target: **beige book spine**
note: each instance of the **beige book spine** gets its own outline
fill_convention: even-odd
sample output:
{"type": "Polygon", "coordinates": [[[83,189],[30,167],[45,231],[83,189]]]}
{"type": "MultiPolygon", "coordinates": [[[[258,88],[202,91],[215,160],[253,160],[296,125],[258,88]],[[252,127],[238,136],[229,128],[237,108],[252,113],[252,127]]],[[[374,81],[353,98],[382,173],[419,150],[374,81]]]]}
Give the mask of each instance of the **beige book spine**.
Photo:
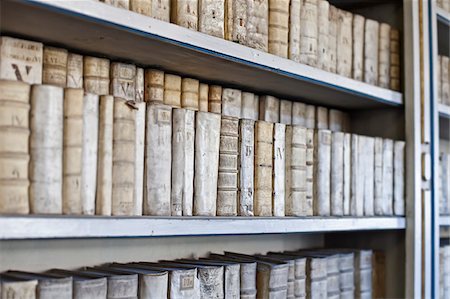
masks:
{"type": "Polygon", "coordinates": [[[131,101],[135,101],[136,84],[135,86],[136,74],[136,65],[114,62],[110,65],[110,76],[111,80],[110,85],[110,94],[115,97],[119,97],[131,101]]]}
{"type": "Polygon", "coordinates": [[[144,69],[142,68],[136,68],[136,73],[134,85],[135,85],[135,100],[137,103],[142,102],[144,102],[144,89],[145,91],[144,69]]]}
{"type": "Polygon", "coordinates": [[[168,298],[169,274],[166,272],[156,272],[158,273],[151,274],[139,275],[139,284],[138,286],[139,294],[138,298],[168,298]]]}
{"type": "Polygon", "coordinates": [[[338,26],[339,10],[334,6],[330,4],[329,10],[329,14],[328,37],[328,49],[327,49],[329,56],[329,65],[327,70],[330,72],[335,73],[337,72],[337,38],[338,26]]]}
{"type": "Polygon", "coordinates": [[[343,206],[344,202],[344,149],[344,142],[345,134],[341,132],[333,132],[331,136],[331,184],[330,189],[331,211],[331,215],[336,216],[341,216],[344,214],[344,210],[343,206]]]}
{"type": "Polygon", "coordinates": [[[194,177],[194,154],[195,132],[195,111],[184,109],[173,109],[172,134],[172,170],[171,205],[171,216],[192,216],[193,205],[194,177]]]}
{"type": "Polygon", "coordinates": [[[240,275],[241,268],[240,264],[231,264],[233,265],[228,265],[224,266],[224,275],[223,279],[224,283],[224,298],[240,298],[240,284],[241,286],[240,275]]]}
{"type": "Polygon", "coordinates": [[[146,69],[144,76],[144,82],[145,86],[144,97],[145,102],[154,102],[163,103],[165,98],[164,88],[165,84],[165,75],[163,71],[152,69],[146,69]]]}
{"type": "Polygon", "coordinates": [[[374,216],[374,158],[375,154],[374,149],[374,137],[363,137],[363,144],[360,143],[360,153],[364,157],[361,159],[364,175],[364,216],[374,216]]]}
{"type": "Polygon", "coordinates": [[[374,85],[378,85],[378,66],[379,32],[379,27],[380,27],[378,22],[370,19],[366,19],[365,26],[364,52],[364,82],[374,85]]]}
{"type": "Polygon", "coordinates": [[[238,171],[239,141],[239,119],[225,116],[223,116],[221,120],[220,135],[219,158],[217,200],[217,216],[237,216],[238,171]]]}
{"type": "Polygon", "coordinates": [[[131,0],[100,0],[100,1],[113,6],[124,9],[129,9],[129,1],[131,0]]]}
{"type": "Polygon", "coordinates": [[[390,82],[390,34],[391,26],[385,23],[381,23],[379,27],[379,37],[378,60],[378,86],[385,88],[389,88],[390,82]]]}
{"type": "Polygon", "coordinates": [[[64,110],[63,155],[63,214],[82,214],[81,180],[82,174],[82,165],[83,131],[84,93],[83,89],[76,89],[68,88],[64,90],[64,110]]]}
{"type": "Polygon", "coordinates": [[[129,0],[129,8],[130,10],[143,15],[150,16],[151,16],[151,6],[152,0],[129,0]]]}
{"type": "Polygon", "coordinates": [[[317,51],[317,67],[321,69],[329,71],[330,59],[328,50],[329,40],[329,16],[330,4],[325,0],[318,0],[318,15],[317,24],[318,28],[317,51]]]}
{"type": "Polygon", "coordinates": [[[221,117],[218,114],[202,112],[197,112],[196,119],[195,150],[195,166],[194,189],[194,210],[193,214],[196,216],[216,216],[216,211],[217,187],[218,175],[220,136],[221,117]]]}
{"type": "Polygon", "coordinates": [[[187,78],[183,78],[182,81],[181,92],[182,90],[181,97],[181,104],[182,108],[184,108],[197,111],[199,110],[199,81],[195,79],[187,78]]]}
{"type": "Polygon", "coordinates": [[[351,78],[352,76],[352,60],[353,58],[352,53],[353,45],[352,32],[352,28],[353,14],[342,10],[338,10],[338,15],[337,38],[337,67],[336,72],[340,75],[351,78]]]}
{"type": "Polygon", "coordinates": [[[242,299],[255,299],[256,297],[257,292],[256,285],[257,263],[255,262],[253,263],[244,263],[240,264],[240,295],[242,299]]]}
{"type": "Polygon", "coordinates": [[[107,294],[107,278],[101,278],[82,280],[73,280],[73,298],[79,299],[80,298],[106,298],[107,294]]]}
{"type": "Polygon", "coordinates": [[[363,81],[364,59],[364,29],[365,19],[362,15],[355,14],[353,17],[352,31],[353,35],[353,51],[352,78],[359,81],[363,81]]]}
{"type": "Polygon", "coordinates": [[[66,86],[69,88],[83,88],[83,56],[77,54],[69,53],[67,59],[67,71],[66,86]]]}
{"type": "Polygon", "coordinates": [[[280,111],[279,122],[287,125],[292,124],[292,106],[293,102],[286,100],[280,100],[280,111]]]}
{"type": "Polygon", "coordinates": [[[255,216],[272,216],[272,187],[273,183],[272,181],[273,159],[273,133],[274,127],[273,123],[262,121],[257,121],[255,128],[255,176],[254,213],[255,216]]]}
{"type": "Polygon", "coordinates": [[[393,161],[393,154],[394,156],[393,150],[394,144],[393,140],[389,139],[383,139],[383,164],[382,168],[383,192],[382,191],[383,197],[383,209],[384,215],[393,215],[393,166],[394,168],[393,161]]]}
{"type": "Polygon", "coordinates": [[[300,62],[312,66],[316,66],[318,58],[318,23],[317,25],[318,17],[318,0],[303,0],[301,4],[300,15],[301,15],[300,34],[300,62]]]}
{"type": "Polygon", "coordinates": [[[273,216],[281,217],[285,216],[285,207],[286,185],[286,124],[274,123],[273,160],[273,190],[273,216]]]}
{"type": "Polygon", "coordinates": [[[384,215],[383,202],[383,138],[377,137],[374,144],[374,214],[378,216],[384,215]]]}
{"type": "Polygon", "coordinates": [[[147,104],[144,102],[137,102],[134,104],[135,116],[135,168],[134,195],[135,209],[134,214],[139,216],[143,214],[143,205],[144,188],[145,158],[144,159],[145,152],[145,144],[146,114],[146,108],[147,104]]]}
{"type": "Polygon", "coordinates": [[[221,109],[222,103],[222,87],[220,86],[215,85],[211,85],[209,86],[208,97],[208,111],[212,113],[214,113],[221,114],[222,112],[222,107],[221,109]]]}
{"type": "Polygon", "coordinates": [[[306,105],[305,118],[305,127],[309,129],[312,129],[316,128],[316,106],[312,105],[306,105]]]}
{"type": "Polygon", "coordinates": [[[5,298],[10,299],[8,298],[32,299],[36,299],[36,290],[38,282],[37,280],[27,280],[23,281],[3,282],[0,285],[0,298],[5,298]]]}
{"type": "MultiPolygon", "coordinates": [[[[107,294],[108,294],[107,298],[124,298],[137,299],[138,297],[139,283],[139,274],[129,275],[124,275],[118,274],[116,275],[112,275],[108,277],[107,286],[107,294]]],[[[72,286],[69,288],[72,289],[72,286]]]]}
{"type": "Polygon", "coordinates": [[[350,215],[351,190],[351,133],[344,133],[343,154],[343,215],[350,215]]]}
{"type": "Polygon", "coordinates": [[[401,66],[400,59],[400,33],[398,29],[391,28],[390,35],[390,89],[397,91],[401,91],[400,80],[400,64],[401,66]]]}
{"type": "Polygon", "coordinates": [[[99,113],[99,127],[98,150],[97,179],[96,202],[96,215],[110,216],[112,207],[111,198],[112,200],[112,181],[113,161],[112,157],[113,151],[113,130],[114,108],[114,98],[111,96],[100,96],[99,113]]]}
{"type": "Polygon", "coordinates": [[[330,216],[330,178],[331,148],[331,132],[327,130],[316,130],[314,138],[314,201],[313,205],[314,209],[314,215],[321,216],[330,216]]]}
{"type": "Polygon", "coordinates": [[[350,215],[360,217],[364,215],[364,174],[363,161],[361,161],[361,156],[360,151],[363,146],[361,136],[352,133],[351,140],[351,186],[350,209],[350,215]]]}
{"type": "Polygon", "coordinates": [[[343,131],[344,121],[344,114],[342,111],[334,109],[329,109],[328,114],[329,129],[334,132],[341,132],[343,131]]]}
{"type": "Polygon", "coordinates": [[[171,216],[171,175],[172,153],[172,108],[166,105],[157,103],[149,103],[147,106],[145,166],[145,178],[144,214],[154,216],[171,216]]]}
{"type": "Polygon", "coordinates": [[[182,80],[180,76],[165,73],[164,78],[164,91],[163,100],[164,104],[169,105],[175,108],[181,108],[181,82],[182,80]]]}
{"type": "Polygon", "coordinates": [[[298,125],[304,127],[306,127],[306,117],[305,119],[306,113],[306,104],[298,102],[293,102],[292,105],[292,124],[294,125],[298,125]]]}
{"type": "Polygon", "coordinates": [[[328,121],[328,109],[324,107],[319,106],[317,107],[316,108],[316,115],[315,119],[316,123],[315,128],[320,129],[327,129],[329,128],[328,121]]]}
{"type": "Polygon", "coordinates": [[[59,87],[47,85],[36,85],[32,87],[31,96],[31,106],[30,125],[31,129],[30,142],[30,152],[31,154],[29,174],[30,178],[30,204],[31,212],[35,214],[62,214],[62,177],[63,171],[62,167],[63,153],[63,89],[59,87]]]}
{"type": "Polygon", "coordinates": [[[268,51],[268,41],[269,19],[269,0],[248,0],[246,9],[247,17],[245,44],[250,47],[259,50],[266,52],[268,51]]]}
{"type": "Polygon", "coordinates": [[[300,62],[300,28],[301,20],[300,16],[301,14],[301,4],[302,0],[291,0],[289,10],[289,37],[288,54],[288,58],[296,62],[300,62]]]}
{"type": "Polygon", "coordinates": [[[288,56],[289,25],[289,8],[290,0],[269,0],[269,31],[268,52],[275,55],[285,58],[289,57],[288,56]]]}
{"type": "Polygon", "coordinates": [[[168,287],[169,292],[169,296],[166,298],[182,298],[191,299],[200,298],[200,281],[199,283],[197,268],[193,269],[181,270],[176,270],[170,271],[168,287]]]}
{"type": "Polygon", "coordinates": [[[199,86],[199,111],[208,112],[208,104],[209,88],[208,84],[202,83],[200,83],[199,86]]]}
{"type": "Polygon", "coordinates": [[[198,0],[171,0],[171,12],[170,10],[171,18],[171,22],[189,29],[196,31],[198,30],[198,0]]]}
{"type": "Polygon", "coordinates": [[[101,95],[109,95],[109,85],[110,81],[109,77],[110,69],[110,62],[108,59],[92,57],[88,56],[83,56],[83,80],[84,88],[85,92],[101,95]]]}
{"type": "Polygon", "coordinates": [[[441,69],[440,67],[441,73],[441,86],[442,92],[441,90],[442,103],[445,105],[450,105],[450,73],[449,68],[450,62],[450,58],[446,56],[442,56],[441,61],[441,69]]]}
{"type": "Polygon", "coordinates": [[[260,99],[259,107],[260,111],[259,112],[260,120],[262,120],[268,122],[277,123],[279,122],[280,108],[280,100],[275,97],[265,95],[267,96],[261,96],[260,99]]]}
{"type": "Polygon", "coordinates": [[[225,0],[217,0],[213,1],[207,0],[198,0],[198,9],[199,13],[198,26],[198,31],[220,38],[224,38],[225,30],[224,31],[225,22],[224,24],[225,16],[225,0]]]}
{"type": "Polygon", "coordinates": [[[230,0],[225,2],[225,18],[224,16],[225,24],[225,39],[245,45],[247,45],[247,4],[248,0],[230,0]]]}
{"type": "Polygon", "coordinates": [[[111,214],[114,216],[130,216],[134,214],[135,208],[134,198],[135,166],[135,112],[133,108],[128,105],[124,99],[120,98],[114,98],[113,133],[112,175],[112,207],[111,214]]]}
{"type": "Polygon", "coordinates": [[[0,140],[2,140],[0,147],[0,214],[28,214],[30,210],[28,193],[29,185],[29,166],[30,154],[29,149],[30,127],[29,121],[30,103],[30,86],[26,83],[7,80],[0,80],[0,140]]]}
{"type": "Polygon", "coordinates": [[[205,267],[201,267],[197,268],[197,276],[199,280],[201,298],[224,298],[224,267],[220,266],[207,266],[205,267]]]}
{"type": "Polygon", "coordinates": [[[286,191],[285,204],[286,216],[306,216],[309,209],[306,206],[307,180],[306,182],[307,172],[307,166],[306,162],[307,152],[306,141],[307,129],[298,125],[288,125],[286,128],[286,191]]]}
{"type": "Polygon", "coordinates": [[[315,184],[314,179],[314,171],[315,167],[314,162],[314,149],[315,129],[307,129],[306,132],[306,201],[304,207],[306,216],[313,216],[313,209],[314,187],[315,184]]]}
{"type": "Polygon", "coordinates": [[[394,144],[394,206],[394,215],[405,216],[405,141],[395,141],[394,144]]]}
{"type": "Polygon", "coordinates": [[[241,116],[242,94],[240,90],[228,88],[223,88],[222,91],[222,114],[225,116],[240,118],[241,116]]]}
{"type": "Polygon", "coordinates": [[[151,0],[151,7],[150,16],[156,19],[167,22],[170,22],[171,16],[171,1],[169,0],[151,0]]]}
{"type": "Polygon", "coordinates": [[[254,120],[258,120],[259,116],[259,96],[249,92],[242,92],[242,99],[241,114],[241,118],[245,119],[254,120]]]}
{"type": "Polygon", "coordinates": [[[254,214],[253,210],[254,194],[254,156],[255,144],[254,146],[255,139],[254,135],[255,125],[255,120],[240,119],[240,133],[239,137],[240,141],[240,153],[239,157],[240,161],[240,169],[239,174],[240,178],[239,189],[239,216],[253,216],[254,214]]]}
{"type": "Polygon", "coordinates": [[[0,36],[0,79],[20,81],[31,84],[42,84],[43,55],[43,44],[41,43],[24,40],[5,36],[0,36]]]}
{"type": "Polygon", "coordinates": [[[67,75],[67,65],[68,51],[65,49],[44,46],[43,55],[42,83],[45,84],[55,85],[61,87],[66,87],[67,75]]]}

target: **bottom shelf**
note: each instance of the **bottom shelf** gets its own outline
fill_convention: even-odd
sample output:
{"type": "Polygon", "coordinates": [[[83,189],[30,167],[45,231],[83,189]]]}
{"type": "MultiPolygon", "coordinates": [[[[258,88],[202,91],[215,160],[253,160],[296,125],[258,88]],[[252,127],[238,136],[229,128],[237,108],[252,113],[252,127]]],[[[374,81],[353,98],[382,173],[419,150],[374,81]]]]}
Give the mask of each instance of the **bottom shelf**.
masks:
{"type": "Polygon", "coordinates": [[[396,230],[405,229],[405,217],[399,217],[269,217],[112,217],[90,216],[0,216],[0,239],[42,239],[65,238],[95,238],[138,237],[187,236],[218,235],[272,234],[281,233],[301,233],[347,231],[374,230],[396,230]]]}

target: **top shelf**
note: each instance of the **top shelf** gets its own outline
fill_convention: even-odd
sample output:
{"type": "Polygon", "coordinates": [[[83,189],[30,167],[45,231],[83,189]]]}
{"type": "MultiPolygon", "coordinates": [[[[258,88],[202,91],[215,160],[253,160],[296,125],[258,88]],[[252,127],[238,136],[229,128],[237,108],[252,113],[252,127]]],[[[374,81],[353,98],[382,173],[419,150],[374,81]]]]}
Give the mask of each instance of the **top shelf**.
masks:
{"type": "Polygon", "coordinates": [[[357,109],[392,106],[403,107],[403,97],[401,93],[378,87],[301,64],[228,41],[207,35],[132,12],[95,1],[55,0],[2,0],[2,8],[0,12],[0,29],[2,35],[10,34],[68,48],[74,51],[96,55],[146,66],[152,66],[176,73],[194,77],[211,83],[216,82],[263,94],[268,94],[283,98],[344,109],[357,109]]]}

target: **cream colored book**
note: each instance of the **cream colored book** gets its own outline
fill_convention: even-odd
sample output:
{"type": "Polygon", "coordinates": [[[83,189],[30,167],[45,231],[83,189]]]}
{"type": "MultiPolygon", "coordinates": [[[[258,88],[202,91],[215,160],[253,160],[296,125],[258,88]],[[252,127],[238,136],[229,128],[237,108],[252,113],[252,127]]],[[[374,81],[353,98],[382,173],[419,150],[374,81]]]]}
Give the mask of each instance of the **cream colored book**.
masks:
{"type": "Polygon", "coordinates": [[[182,80],[180,76],[169,74],[165,73],[167,74],[164,74],[164,91],[163,100],[164,104],[169,105],[175,108],[181,108],[181,80],[182,80]]]}
{"type": "Polygon", "coordinates": [[[246,12],[247,12],[246,35],[245,39],[246,41],[246,45],[252,48],[266,52],[268,51],[268,41],[269,19],[269,0],[248,0],[246,12]]]}
{"type": "Polygon", "coordinates": [[[306,199],[307,183],[307,166],[306,162],[307,152],[306,141],[307,129],[298,125],[288,125],[286,128],[286,185],[285,212],[286,216],[306,216],[309,209],[306,205],[307,201],[306,199]]]}
{"type": "Polygon", "coordinates": [[[152,17],[163,21],[170,22],[170,0],[130,0],[130,10],[134,11],[138,13],[152,17]]]}
{"type": "Polygon", "coordinates": [[[400,64],[401,66],[400,59],[400,33],[398,29],[391,28],[390,35],[390,89],[394,90],[399,91],[401,90],[400,81],[400,64]]]}
{"type": "Polygon", "coordinates": [[[319,106],[317,107],[316,108],[316,115],[315,119],[316,123],[315,128],[320,129],[327,129],[329,128],[328,121],[328,109],[324,107],[319,106]]]}
{"type": "Polygon", "coordinates": [[[110,94],[116,97],[124,98],[129,101],[134,101],[136,96],[136,66],[131,64],[127,64],[123,63],[113,62],[110,67],[111,72],[110,79],[111,77],[110,88],[110,94]]]}
{"type": "Polygon", "coordinates": [[[288,54],[288,58],[296,62],[300,62],[300,31],[301,17],[300,19],[301,11],[301,0],[290,0],[289,17],[289,33],[288,54]]]}
{"type": "Polygon", "coordinates": [[[363,161],[361,161],[362,155],[360,154],[360,150],[363,149],[363,144],[362,137],[353,133],[351,136],[351,185],[350,208],[350,215],[359,217],[363,216],[364,212],[364,170],[363,161]]]}
{"type": "Polygon", "coordinates": [[[312,105],[306,105],[305,118],[305,127],[309,129],[314,129],[316,126],[316,106],[312,105]]]}
{"type": "Polygon", "coordinates": [[[346,132],[344,136],[343,153],[343,215],[350,215],[351,190],[351,134],[346,132]]]}
{"type": "Polygon", "coordinates": [[[318,28],[317,51],[317,67],[324,70],[329,70],[330,60],[328,49],[329,43],[329,18],[330,4],[325,0],[318,0],[318,15],[317,24],[318,28]]]}
{"type": "Polygon", "coordinates": [[[146,134],[145,136],[146,126],[146,110],[147,104],[144,102],[134,102],[135,118],[135,169],[134,194],[135,210],[134,214],[139,216],[143,214],[143,205],[144,183],[144,178],[145,168],[144,170],[145,161],[144,157],[145,151],[145,142],[146,134]]]}
{"type": "Polygon", "coordinates": [[[195,79],[188,78],[184,78],[182,79],[181,94],[181,104],[182,108],[198,111],[199,109],[199,81],[195,79]]]}
{"type": "Polygon", "coordinates": [[[318,50],[318,0],[303,0],[301,3],[300,13],[301,17],[300,32],[300,62],[312,66],[317,66],[318,50]]]}
{"type": "Polygon", "coordinates": [[[391,26],[385,23],[381,23],[379,27],[379,37],[378,60],[378,86],[385,88],[389,88],[390,82],[390,34],[391,26]]]}
{"type": "Polygon", "coordinates": [[[450,75],[449,68],[450,58],[446,56],[442,56],[441,61],[441,69],[440,67],[441,73],[441,89],[442,89],[441,93],[442,103],[446,105],[450,105],[450,75]]]}
{"type": "Polygon", "coordinates": [[[321,129],[315,131],[314,142],[314,187],[314,204],[313,202],[314,215],[321,216],[330,216],[330,182],[331,150],[331,132],[327,130],[319,130],[321,129]]]}
{"type": "Polygon", "coordinates": [[[274,126],[273,156],[273,200],[273,216],[281,217],[285,216],[285,207],[286,185],[286,124],[275,123],[274,126]]]}
{"type": "Polygon", "coordinates": [[[354,13],[352,26],[353,48],[353,53],[352,74],[352,78],[359,81],[363,81],[364,65],[364,30],[365,18],[362,16],[354,13]]]}
{"type": "Polygon", "coordinates": [[[267,96],[261,96],[260,98],[259,109],[260,109],[259,114],[260,120],[262,120],[268,122],[277,123],[279,122],[280,108],[280,100],[275,97],[265,95],[267,96]]]}
{"type": "Polygon", "coordinates": [[[288,56],[289,25],[289,10],[290,0],[269,0],[269,17],[268,52],[275,55],[285,58],[289,57],[288,56]]]}
{"type": "Polygon", "coordinates": [[[193,205],[194,177],[194,153],[195,131],[195,111],[184,109],[173,109],[172,134],[172,175],[171,179],[172,183],[171,192],[171,216],[192,216],[193,205]]]}
{"type": "Polygon", "coordinates": [[[272,216],[272,188],[273,184],[272,180],[273,160],[273,133],[274,127],[273,123],[262,121],[257,121],[255,127],[255,173],[254,182],[255,186],[254,203],[254,216],[272,216]]]}
{"type": "Polygon", "coordinates": [[[334,6],[330,4],[329,10],[328,43],[328,49],[327,49],[329,56],[329,64],[327,69],[329,72],[336,73],[337,63],[337,38],[338,26],[339,10],[334,6]]]}
{"type": "Polygon", "coordinates": [[[404,141],[394,141],[394,198],[393,207],[394,215],[405,216],[405,145],[406,145],[404,141]]]}
{"type": "Polygon", "coordinates": [[[30,187],[29,192],[31,213],[36,214],[62,214],[62,178],[63,170],[62,166],[63,154],[63,89],[59,87],[48,85],[34,85],[31,91],[31,102],[30,125],[31,129],[30,142],[30,162],[29,169],[30,187]]]}
{"type": "Polygon", "coordinates": [[[110,61],[107,59],[88,56],[83,56],[83,84],[85,92],[101,95],[109,95],[110,71],[110,61]]]}
{"type": "Polygon", "coordinates": [[[372,298],[372,277],[373,273],[372,268],[372,258],[373,254],[372,250],[357,250],[355,256],[354,272],[355,276],[355,298],[372,298]]]}
{"type": "Polygon", "coordinates": [[[241,114],[241,118],[245,119],[254,120],[258,120],[259,116],[259,96],[249,92],[242,92],[242,99],[241,114]]]}
{"type": "Polygon", "coordinates": [[[152,69],[145,69],[144,80],[145,87],[144,96],[144,100],[147,102],[154,102],[163,103],[165,98],[165,85],[164,87],[165,81],[165,76],[163,71],[152,69]]]}
{"type": "Polygon", "coordinates": [[[66,87],[71,88],[83,88],[83,56],[81,55],[76,54],[72,53],[68,53],[67,60],[67,70],[66,87]]]}
{"type": "Polygon", "coordinates": [[[99,127],[98,150],[97,173],[96,207],[96,215],[110,216],[112,207],[111,199],[112,197],[112,168],[113,162],[112,158],[113,150],[113,130],[114,108],[114,98],[108,95],[108,96],[100,96],[99,113],[99,127]]]}
{"type": "Polygon", "coordinates": [[[220,114],[222,113],[221,104],[222,106],[222,87],[217,85],[211,85],[209,86],[208,97],[208,112],[220,114]]]}
{"type": "Polygon", "coordinates": [[[216,216],[216,207],[218,176],[219,153],[220,141],[220,136],[221,116],[213,113],[197,112],[196,119],[195,146],[195,166],[194,189],[194,208],[193,215],[198,216],[216,216]]]}
{"type": "Polygon", "coordinates": [[[158,103],[148,103],[147,107],[145,161],[145,180],[144,209],[143,213],[146,215],[157,216],[171,216],[171,176],[172,154],[172,109],[170,106],[158,103]]]}
{"type": "Polygon", "coordinates": [[[199,111],[208,112],[209,106],[208,104],[209,88],[208,84],[202,83],[200,83],[199,86],[199,111]]]}
{"type": "Polygon", "coordinates": [[[331,176],[330,193],[331,207],[330,211],[332,216],[341,216],[344,214],[344,210],[343,206],[344,202],[344,144],[345,134],[341,132],[333,132],[331,135],[331,176]]]}
{"type": "Polygon", "coordinates": [[[42,83],[45,84],[55,85],[61,87],[66,87],[67,75],[68,52],[66,49],[44,46],[43,55],[42,83]]]}
{"type": "Polygon", "coordinates": [[[383,139],[377,136],[374,143],[374,214],[378,216],[384,215],[383,202],[383,139]]]}
{"type": "Polygon", "coordinates": [[[280,111],[279,122],[287,125],[292,124],[292,106],[293,102],[286,100],[280,100],[280,111]]]}
{"type": "Polygon", "coordinates": [[[0,80],[0,140],[3,140],[0,144],[0,214],[28,214],[30,210],[29,205],[29,167],[30,153],[29,149],[30,127],[29,121],[30,103],[30,86],[26,83],[8,80],[0,80]]]}
{"type": "Polygon", "coordinates": [[[344,121],[344,117],[345,119],[344,113],[340,110],[333,109],[329,109],[328,114],[329,129],[334,132],[341,132],[343,131],[344,121]]]}
{"type": "Polygon", "coordinates": [[[148,16],[151,16],[151,6],[152,0],[129,0],[129,10],[134,11],[134,12],[148,16]]]}
{"type": "Polygon", "coordinates": [[[306,113],[306,104],[298,102],[293,102],[292,105],[292,124],[294,125],[298,125],[304,127],[306,127],[306,117],[305,119],[306,113]]]}
{"type": "Polygon", "coordinates": [[[129,9],[129,1],[131,0],[100,0],[100,1],[113,6],[124,9],[129,9]]]}
{"type": "Polygon", "coordinates": [[[33,280],[11,279],[2,279],[0,282],[0,298],[9,298],[32,299],[36,299],[36,290],[38,282],[37,280],[33,280]]]}
{"type": "Polygon", "coordinates": [[[224,28],[225,24],[225,0],[217,0],[213,1],[207,0],[198,0],[198,11],[199,15],[198,22],[198,31],[220,38],[224,38],[225,30],[224,28]]]}
{"type": "Polygon", "coordinates": [[[196,31],[198,30],[198,0],[171,0],[170,11],[171,18],[171,22],[186,28],[196,31]]]}
{"type": "Polygon", "coordinates": [[[144,89],[145,91],[144,69],[142,68],[136,68],[135,85],[135,101],[139,103],[140,102],[144,102],[144,89]]]}
{"type": "Polygon", "coordinates": [[[363,159],[361,161],[363,165],[364,177],[364,216],[374,216],[374,171],[375,167],[374,160],[375,155],[374,148],[374,142],[375,142],[373,137],[364,137],[363,146],[360,147],[360,152],[363,156],[363,159]]]}
{"type": "Polygon", "coordinates": [[[116,216],[133,216],[136,209],[136,205],[134,201],[135,167],[135,120],[136,114],[134,109],[128,105],[124,99],[120,98],[114,98],[113,133],[112,175],[112,197],[111,202],[112,206],[111,215],[116,216]]]}
{"type": "Polygon", "coordinates": [[[364,82],[374,85],[378,85],[378,63],[379,41],[379,27],[380,27],[378,22],[370,19],[366,19],[365,26],[364,51],[364,82]]]}
{"type": "Polygon", "coordinates": [[[222,115],[231,117],[240,118],[241,116],[242,94],[240,90],[228,88],[223,88],[222,91],[222,115]]]}
{"type": "Polygon", "coordinates": [[[383,193],[383,215],[393,215],[393,167],[394,169],[393,161],[394,151],[393,153],[394,148],[394,144],[393,140],[389,139],[384,139],[383,142],[383,156],[382,154],[383,159],[382,174],[383,190],[382,195],[383,193]]]}
{"type": "Polygon", "coordinates": [[[304,206],[305,208],[306,216],[313,216],[313,209],[314,187],[314,171],[315,167],[314,162],[314,149],[315,129],[307,129],[306,132],[306,201],[304,206]]]}
{"type": "Polygon", "coordinates": [[[224,16],[225,24],[224,32],[225,34],[225,39],[244,45],[248,45],[247,36],[248,11],[247,8],[248,4],[251,4],[246,0],[230,0],[225,2],[225,18],[224,16]]]}
{"type": "Polygon", "coordinates": [[[31,84],[42,84],[43,55],[43,44],[41,43],[24,40],[5,36],[0,36],[0,79],[22,81],[31,84]]]}
{"type": "Polygon", "coordinates": [[[254,134],[255,126],[255,120],[240,119],[240,132],[239,136],[240,146],[240,156],[239,154],[240,163],[239,178],[240,176],[239,187],[239,197],[238,212],[240,216],[253,216],[254,214],[253,204],[254,200],[254,164],[255,144],[254,146],[255,138],[254,134]]]}
{"type": "Polygon", "coordinates": [[[337,74],[347,77],[352,78],[352,63],[353,55],[352,53],[353,47],[352,30],[353,14],[349,12],[342,10],[338,10],[337,37],[337,66],[336,70],[337,74]]]}
{"type": "Polygon", "coordinates": [[[306,264],[306,298],[328,298],[327,295],[327,259],[325,256],[321,255],[308,254],[306,264]]]}
{"type": "Polygon", "coordinates": [[[239,119],[226,116],[222,116],[220,130],[219,160],[217,190],[217,216],[237,216],[238,176],[239,136],[239,119]]]}

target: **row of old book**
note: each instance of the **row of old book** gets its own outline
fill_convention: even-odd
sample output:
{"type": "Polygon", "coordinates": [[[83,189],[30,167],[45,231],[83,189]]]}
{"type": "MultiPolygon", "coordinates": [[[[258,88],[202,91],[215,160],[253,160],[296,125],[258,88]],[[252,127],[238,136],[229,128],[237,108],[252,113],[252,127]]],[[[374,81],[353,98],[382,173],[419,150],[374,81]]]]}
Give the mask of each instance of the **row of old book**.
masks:
{"type": "Polygon", "coordinates": [[[0,274],[0,299],[18,298],[25,299],[37,298],[44,299],[50,298],[71,299],[136,298],[182,298],[186,299],[209,298],[259,298],[263,299],[270,298],[286,299],[301,298],[381,298],[384,294],[384,253],[370,250],[328,249],[307,250],[278,252],[270,252],[265,255],[251,255],[229,252],[222,254],[211,254],[206,258],[192,259],[164,260],[156,263],[148,262],[112,263],[94,267],[87,267],[76,270],[53,269],[40,273],[17,271],[10,271],[0,274]]]}
{"type": "Polygon", "coordinates": [[[439,212],[442,215],[450,215],[450,153],[446,152],[440,152],[439,177],[439,186],[440,190],[439,212]]]}
{"type": "Polygon", "coordinates": [[[437,6],[448,12],[450,12],[450,0],[437,0],[437,6]]]}
{"type": "Polygon", "coordinates": [[[439,251],[439,298],[442,299],[450,298],[450,245],[446,245],[444,246],[440,246],[439,251]]]}
{"type": "Polygon", "coordinates": [[[437,73],[437,77],[436,81],[437,81],[438,90],[437,94],[438,102],[445,105],[450,106],[450,57],[438,55],[437,73]]]}

